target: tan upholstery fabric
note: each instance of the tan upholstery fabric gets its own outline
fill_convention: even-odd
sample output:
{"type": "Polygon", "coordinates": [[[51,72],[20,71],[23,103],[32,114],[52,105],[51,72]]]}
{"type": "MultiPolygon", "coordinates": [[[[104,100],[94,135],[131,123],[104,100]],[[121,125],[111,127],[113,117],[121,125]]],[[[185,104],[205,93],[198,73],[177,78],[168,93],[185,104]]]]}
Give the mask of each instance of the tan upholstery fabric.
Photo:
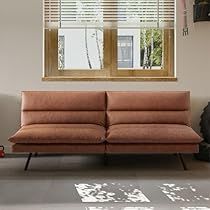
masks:
{"type": "Polygon", "coordinates": [[[105,92],[101,92],[93,91],[92,92],[86,91],[52,91],[23,91],[22,94],[22,110],[25,111],[62,111],[70,111],[68,110],[77,111],[96,111],[105,110],[105,92]]]}
{"type": "Polygon", "coordinates": [[[146,153],[144,154],[153,153],[157,153],[155,154],[162,153],[168,153],[166,154],[175,153],[197,153],[199,150],[198,144],[125,144],[89,144],[15,144],[13,145],[12,146],[12,151],[15,152],[32,152],[55,153],[60,153],[83,154],[98,154],[105,153],[105,152],[109,154],[135,154],[146,153]]]}
{"type": "Polygon", "coordinates": [[[107,92],[108,104],[108,110],[113,111],[168,111],[180,111],[189,110],[190,106],[190,92],[186,91],[169,91],[171,92],[164,91],[160,92],[162,91],[154,92],[156,91],[148,92],[150,91],[146,92],[141,91],[137,92],[131,91],[133,92],[107,92]]]}
{"type": "Polygon", "coordinates": [[[104,127],[98,125],[84,124],[38,124],[36,125],[32,125],[24,126],[13,136],[9,139],[10,141],[14,143],[37,144],[58,144],[67,143],[71,144],[75,143],[76,144],[80,143],[85,144],[89,144],[93,143],[94,144],[98,144],[103,142],[105,137],[105,131],[104,127]]]}
{"type": "Polygon", "coordinates": [[[95,124],[99,125],[104,126],[105,122],[105,112],[103,111],[25,111],[23,112],[22,113],[22,125],[41,124],[81,124],[95,124]]]}
{"type": "Polygon", "coordinates": [[[119,125],[116,125],[110,126],[108,132],[107,137],[107,141],[110,143],[128,143],[126,144],[135,143],[153,143],[157,144],[166,143],[172,144],[181,143],[197,143],[201,142],[201,139],[198,134],[195,133],[192,128],[189,127],[184,125],[172,124],[123,124],[119,125]]]}
{"type": "Polygon", "coordinates": [[[70,123],[75,124],[79,123],[84,124],[92,124],[105,125],[105,110],[106,106],[105,99],[105,92],[87,92],[55,91],[26,91],[22,93],[22,106],[21,121],[21,125],[40,124],[46,123],[50,124],[57,123],[55,124],[64,123],[70,123]]]}
{"type": "Polygon", "coordinates": [[[40,152],[85,153],[102,153],[106,152],[111,153],[173,153],[178,152],[189,153],[198,152],[198,145],[201,139],[190,127],[190,95],[189,91],[151,92],[99,92],[45,91],[26,91],[22,93],[22,105],[21,122],[22,128],[13,136],[9,139],[13,144],[13,152],[40,152]],[[104,140],[107,134],[107,141],[104,140]]]}
{"type": "Polygon", "coordinates": [[[199,152],[199,148],[198,144],[186,144],[182,143],[178,144],[154,144],[150,143],[150,144],[109,144],[106,145],[106,153],[115,154],[148,154],[150,153],[155,154],[159,154],[166,153],[164,154],[179,153],[195,153],[199,152]]]}
{"type": "Polygon", "coordinates": [[[108,125],[123,124],[171,124],[175,124],[190,125],[190,118],[189,111],[108,111],[107,114],[108,125]]]}
{"type": "Polygon", "coordinates": [[[105,144],[13,144],[12,147],[12,151],[15,152],[29,152],[34,153],[32,152],[47,153],[62,153],[81,154],[98,154],[105,153],[105,144]]]}
{"type": "Polygon", "coordinates": [[[107,92],[107,99],[108,103],[107,108],[107,115],[108,125],[123,124],[170,124],[177,124],[190,125],[190,93],[187,91],[173,91],[171,92],[163,91],[161,92],[107,92]]]}

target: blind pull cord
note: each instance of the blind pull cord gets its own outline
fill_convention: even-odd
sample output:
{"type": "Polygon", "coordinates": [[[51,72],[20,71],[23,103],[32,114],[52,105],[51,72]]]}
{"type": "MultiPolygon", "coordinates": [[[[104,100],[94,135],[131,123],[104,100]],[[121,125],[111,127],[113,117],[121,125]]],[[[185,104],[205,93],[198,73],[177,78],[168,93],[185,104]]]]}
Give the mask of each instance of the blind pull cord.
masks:
{"type": "Polygon", "coordinates": [[[188,25],[187,20],[187,11],[186,0],[182,0],[183,15],[183,36],[187,36],[189,33],[188,25]]]}

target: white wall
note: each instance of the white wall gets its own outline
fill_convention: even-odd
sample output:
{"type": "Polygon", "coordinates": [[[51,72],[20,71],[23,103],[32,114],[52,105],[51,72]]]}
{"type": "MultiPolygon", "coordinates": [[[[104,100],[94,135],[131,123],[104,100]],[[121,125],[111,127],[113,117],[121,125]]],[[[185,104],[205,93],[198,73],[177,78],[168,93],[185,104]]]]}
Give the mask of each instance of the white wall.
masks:
{"type": "Polygon", "coordinates": [[[198,132],[199,126],[200,115],[204,106],[210,101],[210,22],[193,24],[192,19],[192,8],[193,0],[188,0],[188,5],[191,9],[189,15],[190,35],[186,37],[182,37],[180,24],[182,21],[179,4],[177,8],[177,19],[178,23],[177,32],[177,63],[176,61],[178,82],[41,82],[42,72],[42,40],[42,0],[20,0],[16,1],[0,0],[0,92],[0,142],[8,147],[7,138],[19,127],[20,121],[20,94],[21,90],[190,90],[192,97],[192,112],[193,126],[198,132]]]}

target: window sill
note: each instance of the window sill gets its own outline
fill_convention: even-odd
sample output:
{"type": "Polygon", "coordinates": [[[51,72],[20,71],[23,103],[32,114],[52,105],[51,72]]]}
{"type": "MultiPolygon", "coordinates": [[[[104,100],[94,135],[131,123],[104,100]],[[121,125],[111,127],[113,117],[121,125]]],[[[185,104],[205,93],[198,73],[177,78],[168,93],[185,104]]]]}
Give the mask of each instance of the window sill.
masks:
{"type": "Polygon", "coordinates": [[[173,81],[177,81],[177,78],[175,77],[70,77],[58,76],[52,77],[54,76],[47,76],[49,77],[44,77],[43,76],[42,81],[173,81]]]}

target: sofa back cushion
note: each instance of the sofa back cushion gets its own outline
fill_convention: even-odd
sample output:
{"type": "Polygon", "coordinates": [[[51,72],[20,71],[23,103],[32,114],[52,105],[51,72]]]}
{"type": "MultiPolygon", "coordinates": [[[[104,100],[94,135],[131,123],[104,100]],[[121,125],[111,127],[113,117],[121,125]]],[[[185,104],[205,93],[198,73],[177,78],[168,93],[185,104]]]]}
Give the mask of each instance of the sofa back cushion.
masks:
{"type": "Polygon", "coordinates": [[[107,117],[108,125],[123,124],[156,124],[177,124],[190,125],[190,92],[186,91],[161,91],[157,92],[107,92],[107,117]]]}
{"type": "Polygon", "coordinates": [[[82,92],[66,91],[23,91],[22,94],[22,104],[21,125],[40,124],[77,124],[96,124],[104,126],[105,124],[105,110],[106,106],[105,101],[105,92],[90,92],[86,91],[82,92]]]}

